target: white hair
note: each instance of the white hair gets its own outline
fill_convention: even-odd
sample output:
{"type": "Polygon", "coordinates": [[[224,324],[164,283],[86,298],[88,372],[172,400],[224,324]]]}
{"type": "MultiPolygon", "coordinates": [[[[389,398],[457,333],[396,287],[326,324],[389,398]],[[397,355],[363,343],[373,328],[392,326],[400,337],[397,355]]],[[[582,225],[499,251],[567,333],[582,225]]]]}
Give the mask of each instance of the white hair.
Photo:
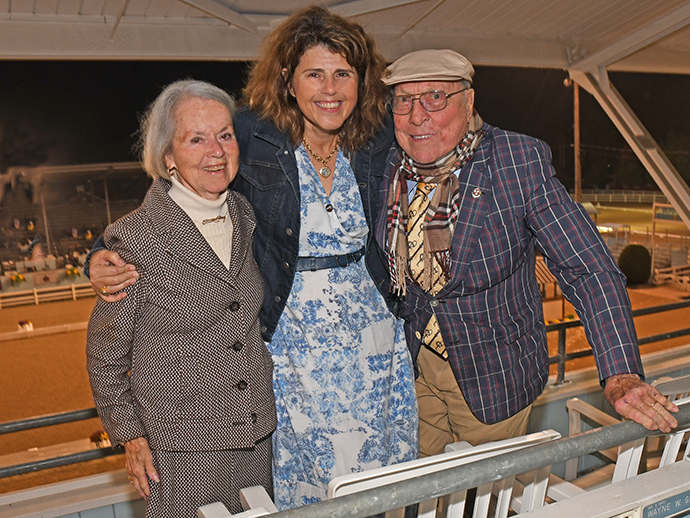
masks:
{"type": "Polygon", "coordinates": [[[170,153],[176,129],[175,111],[180,102],[186,99],[195,98],[201,98],[216,101],[227,108],[232,119],[235,112],[235,103],[230,95],[223,90],[205,81],[187,79],[173,82],[164,89],[149,107],[141,121],[139,144],[142,164],[148,175],[155,179],[160,177],[168,179],[170,178],[165,161],[165,156],[170,153]]]}

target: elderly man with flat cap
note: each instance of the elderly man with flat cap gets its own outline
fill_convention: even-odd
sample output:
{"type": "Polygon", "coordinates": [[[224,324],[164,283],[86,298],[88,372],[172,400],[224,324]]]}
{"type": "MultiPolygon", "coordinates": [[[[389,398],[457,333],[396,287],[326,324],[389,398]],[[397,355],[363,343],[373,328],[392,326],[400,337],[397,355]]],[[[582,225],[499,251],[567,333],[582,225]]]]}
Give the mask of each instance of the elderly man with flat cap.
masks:
{"type": "Polygon", "coordinates": [[[642,379],[643,373],[625,280],[584,209],[572,200],[556,177],[548,145],[531,137],[498,129],[483,122],[474,108],[473,67],[465,57],[451,50],[425,50],[404,55],[389,67],[383,81],[393,89],[392,107],[397,145],[390,150],[380,201],[385,208],[377,220],[377,241],[388,252],[392,289],[402,296],[408,343],[417,368],[421,450],[424,456],[442,452],[446,444],[462,439],[475,444],[525,434],[532,403],[543,390],[548,379],[548,352],[540,291],[535,274],[536,249],[541,252],[565,295],[578,312],[593,350],[605,397],[622,416],[665,432],[678,425],[671,413],[678,408],[642,379]]]}

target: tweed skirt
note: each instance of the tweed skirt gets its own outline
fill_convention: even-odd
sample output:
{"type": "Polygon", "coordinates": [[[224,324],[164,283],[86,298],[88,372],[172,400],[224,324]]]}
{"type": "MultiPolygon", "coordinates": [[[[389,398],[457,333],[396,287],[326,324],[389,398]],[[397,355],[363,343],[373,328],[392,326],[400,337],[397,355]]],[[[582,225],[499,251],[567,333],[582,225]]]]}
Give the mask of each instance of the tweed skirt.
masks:
{"type": "Polygon", "coordinates": [[[262,484],[273,497],[271,471],[272,448],[270,435],[255,444],[255,448],[211,451],[174,451],[152,450],[153,460],[160,479],[160,483],[150,482],[151,493],[146,503],[146,518],[196,518],[198,507],[215,502],[223,502],[232,515],[242,511],[239,495],[239,489],[262,484]]]}

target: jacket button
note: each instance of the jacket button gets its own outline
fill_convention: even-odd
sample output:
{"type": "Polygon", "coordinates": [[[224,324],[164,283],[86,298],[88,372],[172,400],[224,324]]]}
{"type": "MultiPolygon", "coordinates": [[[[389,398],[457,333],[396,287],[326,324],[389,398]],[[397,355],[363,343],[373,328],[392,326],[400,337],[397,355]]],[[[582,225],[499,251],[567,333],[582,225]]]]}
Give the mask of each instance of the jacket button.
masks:
{"type": "Polygon", "coordinates": [[[420,332],[416,330],[415,335],[417,339],[421,339],[422,336],[420,332]]]}
{"type": "Polygon", "coordinates": [[[240,341],[236,341],[232,346],[232,348],[236,351],[241,351],[243,347],[243,345],[240,341]]]}
{"type": "Polygon", "coordinates": [[[439,305],[439,301],[435,299],[433,299],[430,303],[431,306],[433,307],[437,307],[439,305]]]}
{"type": "Polygon", "coordinates": [[[238,310],[240,306],[239,302],[235,301],[233,301],[229,306],[229,310],[234,312],[238,310]]]}
{"type": "Polygon", "coordinates": [[[244,390],[247,388],[248,384],[246,381],[242,380],[237,383],[237,388],[240,390],[244,390]]]}
{"type": "Polygon", "coordinates": [[[268,329],[267,330],[267,326],[261,326],[260,330],[262,334],[267,333],[268,329]]]}
{"type": "Polygon", "coordinates": [[[277,294],[274,298],[275,303],[276,302],[280,302],[282,300],[280,296],[278,295],[277,294]]]}
{"type": "Polygon", "coordinates": [[[291,236],[293,233],[292,229],[288,227],[287,229],[286,227],[286,234],[289,236],[291,236]]]}
{"type": "Polygon", "coordinates": [[[285,269],[289,269],[290,267],[289,263],[288,262],[284,262],[283,265],[285,269]]]}
{"type": "Polygon", "coordinates": [[[251,419],[253,424],[257,423],[258,419],[258,417],[256,413],[251,413],[251,419]]]}

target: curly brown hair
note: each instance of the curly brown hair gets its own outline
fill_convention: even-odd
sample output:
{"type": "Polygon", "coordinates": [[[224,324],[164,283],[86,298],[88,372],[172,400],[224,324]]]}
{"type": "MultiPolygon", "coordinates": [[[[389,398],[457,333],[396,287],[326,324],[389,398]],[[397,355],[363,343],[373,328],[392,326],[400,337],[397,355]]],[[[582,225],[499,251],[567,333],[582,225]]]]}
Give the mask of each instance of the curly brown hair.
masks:
{"type": "Polygon", "coordinates": [[[341,54],[356,71],[358,78],[358,99],[355,109],[343,125],[341,147],[349,153],[363,146],[381,126],[386,113],[386,106],[390,93],[381,80],[387,64],[372,38],[365,32],[362,26],[318,6],[311,6],[292,15],[270,34],[262,48],[261,55],[252,68],[247,85],[243,92],[243,104],[247,104],[263,118],[271,119],[278,129],[288,134],[295,145],[300,140],[304,131],[304,119],[295,99],[289,93],[289,87],[303,54],[311,48],[320,45],[333,52],[341,54]],[[285,78],[282,73],[283,69],[288,70],[285,78]]]}

